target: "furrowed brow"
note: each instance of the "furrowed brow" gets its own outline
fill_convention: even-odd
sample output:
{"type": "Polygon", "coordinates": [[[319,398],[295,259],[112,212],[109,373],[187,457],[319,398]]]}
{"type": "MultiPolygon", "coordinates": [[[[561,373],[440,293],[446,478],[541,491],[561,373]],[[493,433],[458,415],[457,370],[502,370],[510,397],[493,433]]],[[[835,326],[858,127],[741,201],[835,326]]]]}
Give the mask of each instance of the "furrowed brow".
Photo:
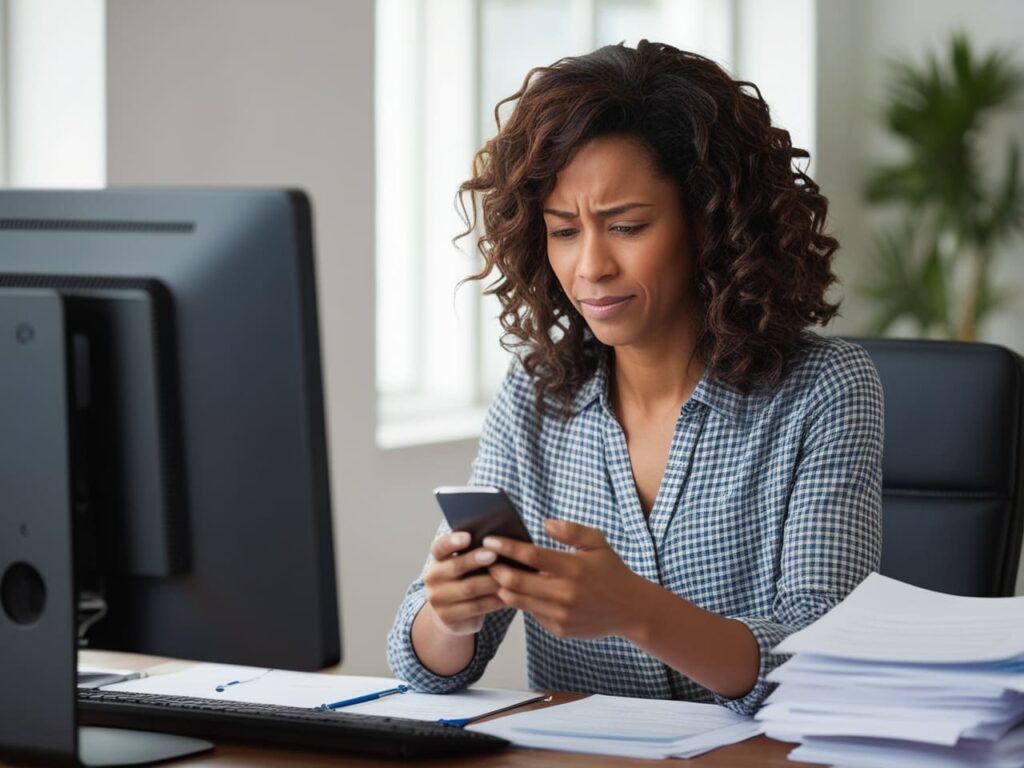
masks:
{"type": "MultiPolygon", "coordinates": [[[[615,216],[636,208],[640,208],[653,207],[652,204],[641,203],[637,202],[631,202],[609,208],[596,211],[596,215],[602,218],[607,218],[615,216]]],[[[578,218],[578,213],[556,209],[544,208],[543,213],[567,220],[578,218]]]]}
{"type": "Polygon", "coordinates": [[[631,202],[610,208],[596,211],[596,213],[599,217],[606,218],[619,215],[635,208],[639,208],[654,207],[650,204],[635,202],[631,202]]]}

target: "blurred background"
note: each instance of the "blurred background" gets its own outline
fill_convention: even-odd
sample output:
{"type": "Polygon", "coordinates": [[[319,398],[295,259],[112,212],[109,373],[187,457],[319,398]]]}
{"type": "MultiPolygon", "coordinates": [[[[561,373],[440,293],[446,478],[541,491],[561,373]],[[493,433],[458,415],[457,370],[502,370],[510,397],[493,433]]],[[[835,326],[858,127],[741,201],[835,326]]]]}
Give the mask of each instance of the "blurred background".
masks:
{"type": "MultiPolygon", "coordinates": [[[[756,82],[779,124],[811,155],[809,171],[830,201],[830,226],[842,245],[835,263],[843,312],[827,333],[974,338],[1024,350],[1024,222],[1018,154],[1024,135],[1024,4],[1014,0],[237,0],[0,0],[0,185],[23,187],[97,187],[107,185],[287,185],[307,189],[314,205],[322,341],[346,673],[386,674],[384,639],[405,588],[420,571],[439,517],[430,493],[434,486],[466,482],[486,404],[506,369],[494,303],[473,284],[456,291],[456,282],[475,269],[472,238],[450,242],[463,229],[452,201],[477,149],[495,130],[495,103],[518,89],[528,69],[610,43],[652,39],[708,55],[741,79],[756,82]]],[[[518,620],[484,680],[493,686],[526,686],[522,629],[518,620]]]]}

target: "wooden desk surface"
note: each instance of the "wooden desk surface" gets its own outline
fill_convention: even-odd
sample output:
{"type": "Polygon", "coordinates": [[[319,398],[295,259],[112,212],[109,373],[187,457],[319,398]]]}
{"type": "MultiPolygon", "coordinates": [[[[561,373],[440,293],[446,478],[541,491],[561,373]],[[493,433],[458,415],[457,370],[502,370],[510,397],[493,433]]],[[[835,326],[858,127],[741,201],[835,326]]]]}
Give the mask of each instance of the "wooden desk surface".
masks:
{"type": "MultiPolygon", "coordinates": [[[[220,742],[212,753],[174,762],[174,766],[193,768],[200,766],[259,766],[269,768],[328,766],[341,766],[387,768],[410,765],[497,768],[568,768],[590,766],[607,768],[638,765],[667,765],[663,760],[642,760],[571,753],[513,748],[501,753],[486,756],[472,755],[464,757],[409,761],[354,757],[323,753],[272,749],[220,742]]],[[[686,761],[684,765],[696,768],[791,768],[794,764],[786,759],[794,745],[776,741],[760,736],[742,743],[725,747],[686,761]]],[[[167,660],[135,655],[95,652],[84,652],[80,659],[83,664],[102,667],[134,669],[144,669],[167,660]]],[[[572,694],[554,694],[551,705],[580,697],[572,694]]],[[[539,703],[530,707],[550,706],[539,703]]]]}
{"type": "Polygon", "coordinates": [[[663,766],[687,768],[792,768],[798,764],[787,760],[787,755],[795,746],[760,736],[742,743],[722,748],[692,759],[670,763],[663,760],[646,760],[513,748],[495,755],[423,760],[386,760],[319,753],[262,749],[218,742],[214,751],[207,755],[175,762],[171,765],[192,768],[196,766],[257,766],[272,768],[326,766],[372,768],[407,768],[411,765],[486,768],[621,768],[628,766],[663,766]]]}

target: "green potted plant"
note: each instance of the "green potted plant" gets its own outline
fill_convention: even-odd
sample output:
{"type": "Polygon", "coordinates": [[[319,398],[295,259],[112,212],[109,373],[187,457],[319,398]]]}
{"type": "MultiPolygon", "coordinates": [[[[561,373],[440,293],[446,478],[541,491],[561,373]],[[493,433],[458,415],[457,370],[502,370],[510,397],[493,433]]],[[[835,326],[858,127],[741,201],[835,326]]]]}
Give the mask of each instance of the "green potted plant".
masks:
{"type": "Polygon", "coordinates": [[[1024,229],[1024,203],[1019,176],[1019,146],[1011,140],[997,174],[985,173],[981,157],[987,118],[993,113],[1016,105],[1024,87],[1024,73],[1004,51],[976,59],[964,34],[953,35],[944,61],[930,53],[922,66],[900,61],[891,65],[893,77],[885,117],[887,128],[906,146],[904,161],[879,167],[871,173],[864,193],[869,203],[899,207],[903,224],[876,237],[877,269],[871,281],[863,287],[878,309],[869,331],[880,335],[899,319],[912,319],[922,335],[975,340],[980,322],[1013,295],[992,285],[991,265],[998,248],[1024,229]]]}

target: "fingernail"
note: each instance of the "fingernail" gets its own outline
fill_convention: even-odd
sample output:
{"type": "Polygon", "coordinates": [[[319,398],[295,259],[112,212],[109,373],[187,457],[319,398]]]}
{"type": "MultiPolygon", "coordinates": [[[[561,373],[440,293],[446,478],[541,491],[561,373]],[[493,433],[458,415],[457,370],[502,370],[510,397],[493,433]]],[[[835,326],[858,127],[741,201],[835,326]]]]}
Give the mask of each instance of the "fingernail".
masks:
{"type": "Polygon", "coordinates": [[[487,537],[482,541],[483,545],[489,549],[496,550],[501,550],[502,545],[500,540],[494,537],[487,537]]]}
{"type": "Polygon", "coordinates": [[[492,563],[496,560],[496,555],[494,552],[487,550],[480,550],[475,553],[475,558],[478,563],[482,565],[488,565],[492,563]]]}
{"type": "Polygon", "coordinates": [[[465,532],[456,532],[451,535],[450,540],[452,545],[458,547],[463,547],[468,545],[470,540],[469,534],[465,532]]]}

